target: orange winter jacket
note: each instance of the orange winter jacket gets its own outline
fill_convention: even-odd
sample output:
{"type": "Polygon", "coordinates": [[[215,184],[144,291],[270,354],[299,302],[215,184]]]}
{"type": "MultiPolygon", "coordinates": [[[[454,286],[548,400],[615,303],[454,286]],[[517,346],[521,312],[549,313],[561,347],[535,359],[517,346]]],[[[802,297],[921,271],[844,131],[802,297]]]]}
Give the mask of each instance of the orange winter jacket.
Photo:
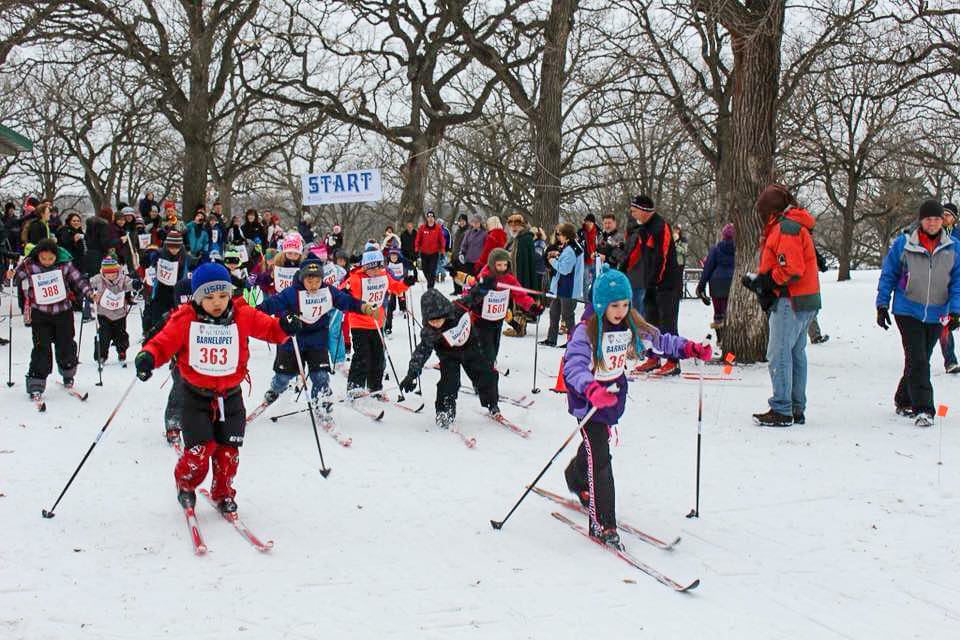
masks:
{"type": "Polygon", "coordinates": [[[374,330],[383,326],[385,318],[386,292],[401,295],[406,291],[407,287],[402,281],[395,279],[388,274],[385,269],[381,269],[382,275],[386,280],[386,289],[365,287],[364,281],[371,280],[363,268],[357,268],[350,273],[341,288],[349,291],[356,298],[377,308],[377,314],[375,318],[361,313],[349,312],[347,316],[347,321],[351,329],[367,329],[374,330]]]}
{"type": "Polygon", "coordinates": [[[761,253],[758,273],[763,274],[769,273],[779,289],[779,297],[788,296],[795,311],[816,310],[821,307],[818,266],[811,232],[816,222],[807,210],[800,208],[792,208],[781,214],[768,225],[761,253]]]}

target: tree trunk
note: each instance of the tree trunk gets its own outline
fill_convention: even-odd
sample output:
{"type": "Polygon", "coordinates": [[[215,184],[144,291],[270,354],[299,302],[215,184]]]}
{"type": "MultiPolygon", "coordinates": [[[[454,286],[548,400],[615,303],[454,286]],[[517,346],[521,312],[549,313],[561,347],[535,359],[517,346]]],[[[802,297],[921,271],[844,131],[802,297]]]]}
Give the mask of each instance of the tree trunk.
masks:
{"type": "Polygon", "coordinates": [[[533,216],[535,223],[545,229],[553,229],[559,221],[561,196],[562,130],[563,123],[562,104],[565,75],[566,52],[574,14],[578,0],[552,0],[550,12],[544,34],[545,42],[540,74],[540,92],[536,117],[532,119],[537,167],[535,173],[533,216]]]}
{"type": "Polygon", "coordinates": [[[182,216],[187,217],[193,213],[198,204],[205,203],[208,165],[207,158],[207,147],[199,135],[193,133],[184,137],[184,165],[182,199],[182,216]]]}
{"type": "Polygon", "coordinates": [[[842,221],[841,240],[839,260],[839,268],[838,281],[850,280],[850,272],[852,256],[853,236],[855,223],[853,206],[849,205],[842,213],[842,221]]]}
{"type": "Polygon", "coordinates": [[[232,214],[232,206],[233,178],[223,180],[217,187],[218,199],[222,205],[222,214],[225,224],[229,224],[232,214]]]}
{"type": "Polygon", "coordinates": [[[406,161],[401,170],[404,181],[404,186],[400,202],[400,215],[399,226],[403,228],[408,221],[416,223],[425,212],[425,199],[428,170],[431,156],[436,145],[443,136],[436,134],[423,134],[414,139],[406,161]]]}
{"type": "Polygon", "coordinates": [[[775,112],[778,93],[781,60],[780,53],[785,6],[784,0],[772,0],[750,10],[743,10],[734,24],[723,24],[730,31],[733,54],[733,93],[731,102],[730,157],[730,176],[726,184],[718,184],[718,192],[723,192],[729,204],[729,219],[734,221],[737,234],[737,247],[734,276],[722,345],[724,351],[734,353],[740,362],[749,363],[765,359],[768,325],[755,295],[739,284],[743,275],[757,269],[763,224],[755,210],[755,200],[761,189],[773,181],[773,158],[776,145],[775,112]]]}

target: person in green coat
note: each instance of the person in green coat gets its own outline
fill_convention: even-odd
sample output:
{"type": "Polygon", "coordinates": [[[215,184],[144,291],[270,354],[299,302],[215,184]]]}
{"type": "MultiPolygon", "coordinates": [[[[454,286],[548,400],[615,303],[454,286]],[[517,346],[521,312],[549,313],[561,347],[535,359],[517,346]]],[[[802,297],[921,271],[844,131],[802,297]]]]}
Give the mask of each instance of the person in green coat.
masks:
{"type": "MultiPolygon", "coordinates": [[[[534,246],[534,236],[522,213],[516,211],[507,218],[509,233],[507,248],[510,254],[515,276],[522,286],[529,289],[539,290],[540,283],[536,270],[536,254],[534,246]]],[[[512,337],[521,337],[526,335],[526,324],[528,320],[533,319],[518,308],[512,308],[511,313],[510,326],[503,334],[512,337]]]]}

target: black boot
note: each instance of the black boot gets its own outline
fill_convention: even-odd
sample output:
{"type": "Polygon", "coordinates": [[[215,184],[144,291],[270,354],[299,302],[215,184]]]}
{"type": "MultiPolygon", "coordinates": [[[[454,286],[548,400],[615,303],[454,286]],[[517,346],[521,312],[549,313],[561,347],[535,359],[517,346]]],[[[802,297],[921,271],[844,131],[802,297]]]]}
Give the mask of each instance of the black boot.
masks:
{"type": "Polygon", "coordinates": [[[218,502],[217,507],[220,512],[224,514],[234,514],[237,510],[237,505],[233,498],[227,497],[218,502]]]}
{"type": "Polygon", "coordinates": [[[177,498],[182,507],[187,508],[193,508],[196,503],[196,493],[192,490],[180,489],[178,492],[177,498]]]}

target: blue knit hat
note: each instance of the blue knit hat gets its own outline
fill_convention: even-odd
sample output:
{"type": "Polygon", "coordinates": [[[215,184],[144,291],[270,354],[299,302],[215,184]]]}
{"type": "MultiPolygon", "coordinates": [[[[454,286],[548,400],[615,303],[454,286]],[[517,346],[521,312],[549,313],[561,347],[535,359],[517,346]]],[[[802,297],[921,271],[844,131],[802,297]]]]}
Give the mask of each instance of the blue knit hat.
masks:
{"type": "Polygon", "coordinates": [[[233,287],[228,270],[222,265],[217,263],[209,262],[202,264],[195,269],[191,278],[192,293],[194,301],[199,303],[204,296],[226,291],[232,295],[233,287]]]}
{"type": "MultiPolygon", "coordinates": [[[[601,358],[603,332],[606,310],[609,304],[622,300],[626,300],[632,303],[632,289],[628,277],[623,273],[604,264],[601,273],[593,283],[592,292],[592,305],[597,316],[598,324],[597,358],[601,358]]],[[[628,316],[631,327],[636,331],[633,322],[632,317],[628,316]]]]}
{"type": "Polygon", "coordinates": [[[364,268],[372,268],[382,266],[384,261],[383,255],[379,249],[374,249],[372,250],[367,250],[363,252],[361,260],[361,266],[364,268]]]}

